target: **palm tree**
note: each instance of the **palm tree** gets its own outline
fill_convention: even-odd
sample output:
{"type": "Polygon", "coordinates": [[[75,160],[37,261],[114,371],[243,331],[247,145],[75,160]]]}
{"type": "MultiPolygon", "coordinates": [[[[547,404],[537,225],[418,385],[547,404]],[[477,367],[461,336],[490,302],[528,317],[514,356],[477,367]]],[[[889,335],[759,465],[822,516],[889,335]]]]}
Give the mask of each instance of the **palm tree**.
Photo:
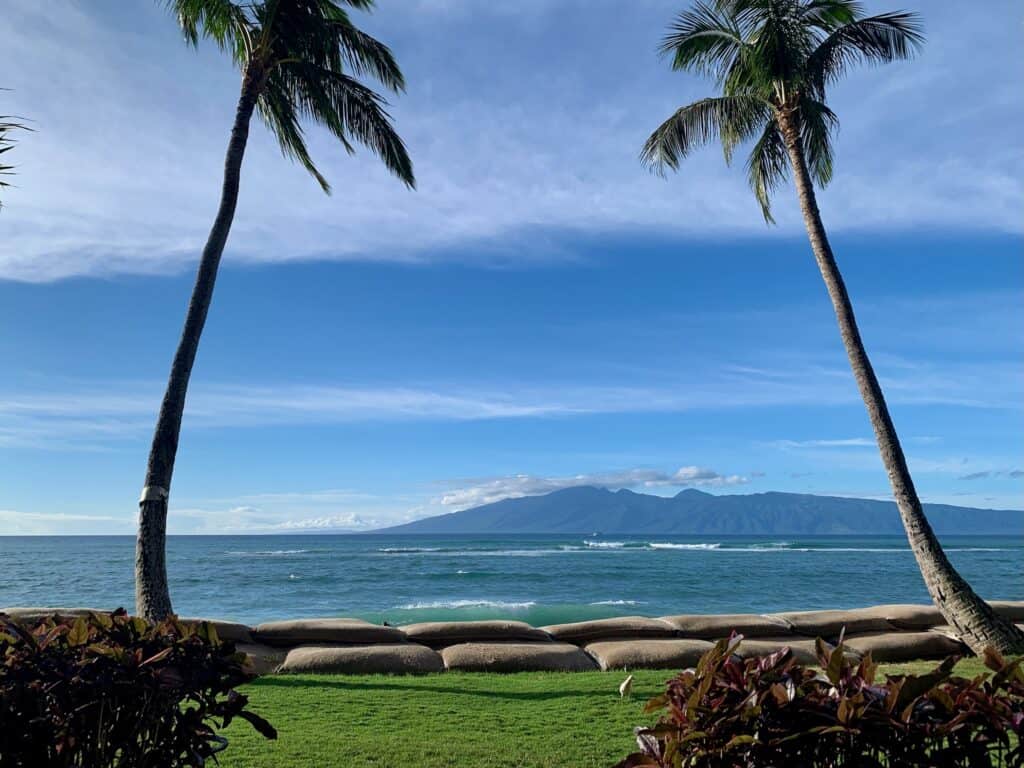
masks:
{"type": "Polygon", "coordinates": [[[659,50],[671,58],[673,69],[693,71],[713,78],[722,94],[681,107],[650,136],[641,152],[641,162],[657,171],[675,170],[691,151],[718,138],[728,163],[739,144],[754,142],[745,170],[766,222],[773,223],[769,199],[791,171],[811,247],[830,295],[852,369],[865,404],[908,539],[932,598],[946,620],[977,654],[990,645],[1004,652],[1024,651],[1024,633],[998,615],[973,591],[948,560],[923,511],[880,386],[860,336],[853,309],[823,225],[816,200],[815,184],[824,188],[833,176],[832,139],[839,120],[826,104],[827,89],[856,64],[889,62],[910,58],[924,41],[917,15],[904,11],[865,16],[860,3],[850,0],[719,0],[698,3],[677,17],[659,50]]]}
{"type": "Polygon", "coordinates": [[[210,38],[231,57],[242,73],[241,89],[227,150],[219,209],[203,251],[180,342],[174,357],[149,456],[146,478],[141,496],[136,558],[136,607],[139,615],[158,620],[172,611],[166,575],[165,540],[168,498],[189,378],[211,300],[218,269],[236,207],[243,156],[254,110],[275,134],[284,154],[304,166],[328,194],[331,188],[308,154],[300,121],[303,117],[328,129],[350,154],[354,151],[353,141],[368,147],[405,186],[414,187],[413,168],[405,146],[393,127],[384,98],[355,78],[367,74],[395,94],[404,90],[404,78],[389,48],[353,25],[344,7],[370,11],[374,0],[165,0],[177,18],[187,42],[196,46],[201,37],[210,38]]]}

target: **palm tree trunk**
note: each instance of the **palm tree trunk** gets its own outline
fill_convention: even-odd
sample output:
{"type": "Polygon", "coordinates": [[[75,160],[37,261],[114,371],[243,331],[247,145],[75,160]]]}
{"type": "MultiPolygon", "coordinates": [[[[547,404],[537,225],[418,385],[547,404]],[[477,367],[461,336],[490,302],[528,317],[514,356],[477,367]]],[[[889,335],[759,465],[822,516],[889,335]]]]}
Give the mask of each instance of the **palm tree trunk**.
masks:
{"type": "Polygon", "coordinates": [[[1004,654],[1024,652],[1024,634],[1011,623],[997,615],[989,605],[976,594],[948,560],[924,513],[906,463],[905,457],[878,381],[861,338],[851,303],[824,229],[802,146],[798,124],[792,112],[779,111],[778,118],[793,170],[800,205],[814,255],[830,295],[855,379],[866,406],[907,537],[932,599],[946,620],[976,655],[991,645],[1004,654]]]}
{"type": "Polygon", "coordinates": [[[202,254],[181,337],[173,361],[150,450],[145,483],[139,503],[140,509],[135,568],[137,614],[149,620],[160,620],[172,612],[165,561],[166,522],[170,489],[188,383],[212,297],[220,261],[234,216],[238,197],[241,167],[248,136],[250,122],[264,79],[262,69],[253,63],[246,68],[226,156],[221,198],[217,214],[202,254]]]}

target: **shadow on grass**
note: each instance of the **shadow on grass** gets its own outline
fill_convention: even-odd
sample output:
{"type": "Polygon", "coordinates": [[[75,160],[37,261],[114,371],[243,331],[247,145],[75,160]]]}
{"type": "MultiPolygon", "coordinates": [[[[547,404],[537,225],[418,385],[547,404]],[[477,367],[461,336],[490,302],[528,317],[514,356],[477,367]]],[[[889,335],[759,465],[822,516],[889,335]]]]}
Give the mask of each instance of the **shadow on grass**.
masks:
{"type": "Polygon", "coordinates": [[[610,686],[607,692],[584,688],[536,691],[506,691],[484,690],[445,685],[403,683],[401,677],[368,681],[321,680],[302,677],[290,677],[281,675],[263,677],[252,683],[255,687],[294,688],[308,689],[317,687],[351,691],[399,691],[457,695],[523,701],[541,701],[568,698],[613,698],[618,700],[617,686],[610,686]]]}

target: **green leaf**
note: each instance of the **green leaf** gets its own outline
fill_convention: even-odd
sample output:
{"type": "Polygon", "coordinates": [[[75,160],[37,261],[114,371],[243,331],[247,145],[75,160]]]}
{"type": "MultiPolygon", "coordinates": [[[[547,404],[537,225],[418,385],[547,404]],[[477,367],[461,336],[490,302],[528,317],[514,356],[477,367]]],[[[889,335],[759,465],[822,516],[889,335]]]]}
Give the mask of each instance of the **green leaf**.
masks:
{"type": "Polygon", "coordinates": [[[907,707],[938,684],[949,677],[959,658],[955,656],[945,659],[933,672],[919,676],[906,676],[903,680],[894,707],[905,712],[907,707]]]}
{"type": "Polygon", "coordinates": [[[845,662],[845,653],[841,643],[833,649],[829,657],[828,667],[826,673],[830,681],[834,685],[838,685],[842,677],[842,673],[845,662]]]}
{"type": "Polygon", "coordinates": [[[757,740],[754,736],[745,734],[734,736],[725,746],[724,748],[726,752],[739,746],[757,743],[757,740]]]}
{"type": "Polygon", "coordinates": [[[73,646],[79,646],[85,644],[89,638],[89,629],[87,621],[84,617],[78,617],[67,633],[66,638],[68,645],[73,646]]]}

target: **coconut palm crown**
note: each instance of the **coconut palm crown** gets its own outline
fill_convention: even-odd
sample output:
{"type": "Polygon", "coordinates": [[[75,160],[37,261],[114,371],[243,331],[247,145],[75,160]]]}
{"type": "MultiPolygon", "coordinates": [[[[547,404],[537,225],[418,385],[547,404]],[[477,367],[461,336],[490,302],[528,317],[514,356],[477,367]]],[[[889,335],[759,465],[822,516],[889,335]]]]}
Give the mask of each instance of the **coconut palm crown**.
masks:
{"type": "Polygon", "coordinates": [[[301,163],[327,193],[331,186],[313,163],[307,148],[301,123],[304,119],[327,128],[350,154],[355,152],[354,143],[362,144],[378,155],[388,169],[410,188],[415,186],[412,164],[402,141],[394,129],[384,98],[355,78],[369,75],[394,94],[405,91],[404,77],[389,47],[355,27],[343,6],[371,11],[375,0],[265,0],[256,3],[233,0],[168,0],[167,4],[176,17],[187,42],[195,47],[203,37],[213,40],[248,75],[258,83],[257,109],[261,118],[275,134],[285,155],[301,163]]]}
{"type": "Polygon", "coordinates": [[[748,179],[767,222],[773,222],[770,206],[772,193],[785,181],[789,167],[784,134],[787,128],[798,133],[811,176],[819,186],[826,187],[833,175],[832,140],[839,121],[826,102],[827,88],[856,64],[890,62],[911,57],[924,42],[917,16],[907,12],[891,12],[865,18],[860,3],[849,0],[722,0],[712,3],[699,2],[679,15],[659,48],[676,70],[688,70],[713,78],[723,94],[682,107],[650,136],[641,153],[642,162],[660,172],[678,169],[680,162],[696,148],[719,138],[728,163],[739,145],[755,139],[747,164],[748,179]]]}
{"type": "Polygon", "coordinates": [[[766,221],[772,223],[771,196],[791,173],[809,240],[831,300],[855,380],[863,398],[907,537],[931,597],[948,623],[976,654],[991,646],[1004,653],[1024,653],[1024,634],[981,599],[948,560],[924,513],[880,385],[861,338],[851,302],[822,221],[814,188],[827,186],[833,174],[832,140],[839,121],[827,104],[827,90],[854,65],[887,63],[912,57],[925,41],[917,15],[902,11],[865,16],[861,4],[852,0],[718,0],[697,3],[677,17],[659,48],[676,69],[712,77],[722,94],[682,107],[654,131],[641,151],[641,162],[659,173],[677,169],[691,151],[716,139],[721,142],[727,163],[741,144],[753,144],[745,170],[766,221]]]}
{"type": "Polygon", "coordinates": [[[242,164],[254,110],[276,135],[283,153],[305,166],[326,193],[331,188],[309,154],[302,123],[317,124],[327,129],[350,154],[358,143],[370,149],[398,179],[411,189],[415,183],[411,160],[388,115],[384,98],[356,78],[368,75],[392,93],[404,90],[404,78],[388,47],[355,27],[345,9],[371,10],[372,0],[166,0],[165,4],[175,14],[187,42],[195,46],[206,37],[231,56],[243,76],[225,160],[220,203],[201,257],[182,333],[173,361],[151,446],[141,498],[136,553],[136,609],[148,619],[162,619],[172,611],[166,571],[165,554],[168,501],[190,375],[213,294],[219,266],[237,206],[242,164]]]}

